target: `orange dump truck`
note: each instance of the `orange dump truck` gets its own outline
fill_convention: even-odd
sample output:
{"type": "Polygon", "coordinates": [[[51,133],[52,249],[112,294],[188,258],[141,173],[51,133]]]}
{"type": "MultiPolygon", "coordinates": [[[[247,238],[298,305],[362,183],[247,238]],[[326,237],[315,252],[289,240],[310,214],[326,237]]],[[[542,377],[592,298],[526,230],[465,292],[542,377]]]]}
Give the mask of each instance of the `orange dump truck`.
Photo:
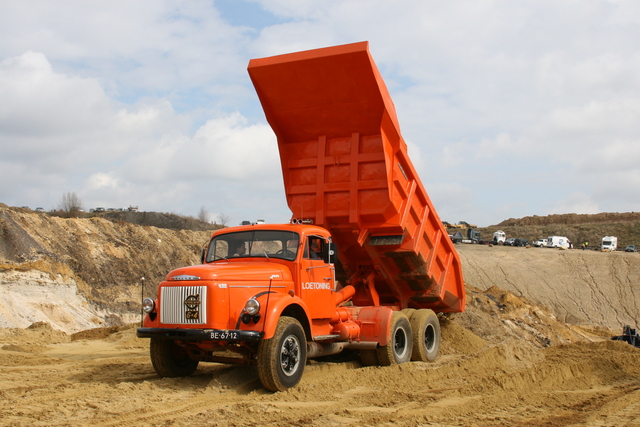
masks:
{"type": "Polygon", "coordinates": [[[438,313],[462,312],[465,307],[465,293],[460,260],[408,156],[390,95],[370,55],[367,42],[352,44],[251,60],[248,69],[268,121],[277,136],[287,200],[294,217],[288,225],[255,224],[216,230],[202,257],[202,264],[173,270],[159,286],[157,299],[142,301],[146,316],[137,336],[151,338],[151,359],[156,372],[162,376],[185,376],[193,373],[200,361],[257,365],[259,377],[264,387],[272,391],[284,390],[299,383],[307,359],[339,353],[345,349],[356,349],[364,365],[391,365],[411,361],[434,361],[441,345],[438,313]]]}

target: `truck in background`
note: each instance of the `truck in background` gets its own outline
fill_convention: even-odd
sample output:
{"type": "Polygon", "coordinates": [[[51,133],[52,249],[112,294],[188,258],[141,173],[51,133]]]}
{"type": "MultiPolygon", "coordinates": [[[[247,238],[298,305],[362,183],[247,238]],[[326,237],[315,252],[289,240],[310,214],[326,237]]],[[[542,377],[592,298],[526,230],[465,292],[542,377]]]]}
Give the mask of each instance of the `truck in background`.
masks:
{"type": "Polygon", "coordinates": [[[445,228],[450,229],[448,228],[459,229],[466,228],[466,226],[464,225],[459,224],[451,223],[444,221],[443,220],[443,224],[445,228]]]}
{"type": "Polygon", "coordinates": [[[465,243],[478,244],[481,239],[481,233],[478,231],[472,228],[468,228],[467,231],[467,235],[466,239],[462,239],[461,243],[465,243]]]}
{"type": "Polygon", "coordinates": [[[188,376],[196,370],[200,361],[256,365],[261,384],[270,391],[282,391],[300,382],[307,359],[339,353],[345,349],[357,349],[364,365],[393,365],[411,361],[434,361],[440,348],[439,313],[464,312],[466,297],[460,259],[409,158],[390,95],[370,55],[366,42],[251,60],[248,70],[268,121],[277,136],[287,202],[294,216],[288,225],[253,224],[216,230],[203,253],[201,264],[172,270],[158,287],[157,299],[143,300],[145,318],[136,335],[151,339],[150,352],[153,368],[162,377],[188,376]]]}
{"type": "Polygon", "coordinates": [[[463,221],[459,221],[457,225],[462,228],[477,228],[477,225],[468,223],[469,222],[463,221]]]}
{"type": "Polygon", "coordinates": [[[602,238],[601,251],[616,251],[617,249],[618,240],[617,237],[613,236],[606,236],[602,238]]]}
{"type": "Polygon", "coordinates": [[[497,244],[504,244],[504,243],[506,240],[506,233],[501,230],[499,230],[493,233],[493,239],[496,245],[497,244]]]}
{"type": "Polygon", "coordinates": [[[564,236],[549,236],[547,239],[547,247],[552,248],[563,248],[568,249],[572,246],[568,238],[564,236]]]}

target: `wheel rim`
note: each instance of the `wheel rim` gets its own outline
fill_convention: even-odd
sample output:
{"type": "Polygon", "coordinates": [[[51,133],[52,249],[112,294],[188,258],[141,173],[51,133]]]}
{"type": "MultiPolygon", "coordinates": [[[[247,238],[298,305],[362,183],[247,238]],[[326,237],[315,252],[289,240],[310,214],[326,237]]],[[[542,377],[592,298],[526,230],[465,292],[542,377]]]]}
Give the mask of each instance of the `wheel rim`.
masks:
{"type": "Polygon", "coordinates": [[[429,324],[426,328],[425,330],[424,337],[424,341],[425,349],[429,352],[433,351],[436,343],[435,330],[433,326],[429,324]]]}
{"type": "Polygon", "coordinates": [[[397,358],[402,358],[405,354],[407,350],[407,336],[405,330],[402,328],[398,328],[394,335],[394,352],[397,358]]]}
{"type": "Polygon", "coordinates": [[[291,376],[295,374],[300,363],[300,353],[301,351],[299,339],[294,335],[289,335],[282,343],[280,355],[280,362],[283,373],[287,376],[291,376]]]}

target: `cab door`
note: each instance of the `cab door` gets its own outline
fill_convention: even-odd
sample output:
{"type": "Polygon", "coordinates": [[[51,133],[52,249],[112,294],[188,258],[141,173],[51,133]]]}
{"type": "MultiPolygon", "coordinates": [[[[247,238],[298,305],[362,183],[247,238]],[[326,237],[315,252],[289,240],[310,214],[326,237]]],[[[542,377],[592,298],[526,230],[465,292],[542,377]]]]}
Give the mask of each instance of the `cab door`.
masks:
{"type": "Polygon", "coordinates": [[[324,252],[329,250],[328,242],[323,238],[319,236],[308,236],[305,242],[300,274],[301,280],[301,288],[302,298],[306,303],[309,310],[309,314],[312,319],[324,319],[333,317],[335,313],[335,270],[333,265],[326,263],[323,259],[324,252]]]}

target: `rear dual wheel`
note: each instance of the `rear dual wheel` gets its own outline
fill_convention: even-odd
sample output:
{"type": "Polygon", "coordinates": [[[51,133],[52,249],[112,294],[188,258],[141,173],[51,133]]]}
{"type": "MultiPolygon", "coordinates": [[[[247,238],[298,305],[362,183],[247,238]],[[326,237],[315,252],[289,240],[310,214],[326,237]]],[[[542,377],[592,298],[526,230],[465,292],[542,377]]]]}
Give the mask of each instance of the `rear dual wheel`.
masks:
{"type": "Polygon", "coordinates": [[[411,360],[415,361],[432,362],[436,359],[439,351],[441,334],[439,321],[436,315],[432,310],[426,309],[422,309],[414,311],[410,319],[413,335],[413,346],[411,360]]]}
{"type": "Polygon", "coordinates": [[[434,311],[427,309],[405,309],[400,312],[394,312],[390,328],[391,341],[388,345],[380,347],[376,350],[360,350],[360,357],[364,366],[372,366],[379,365],[388,366],[405,362],[409,360],[428,362],[433,362],[437,358],[439,351],[441,336],[439,321],[434,311]],[[408,348],[409,359],[407,359],[407,350],[408,348]],[[408,324],[402,318],[406,319],[408,324]]]}

